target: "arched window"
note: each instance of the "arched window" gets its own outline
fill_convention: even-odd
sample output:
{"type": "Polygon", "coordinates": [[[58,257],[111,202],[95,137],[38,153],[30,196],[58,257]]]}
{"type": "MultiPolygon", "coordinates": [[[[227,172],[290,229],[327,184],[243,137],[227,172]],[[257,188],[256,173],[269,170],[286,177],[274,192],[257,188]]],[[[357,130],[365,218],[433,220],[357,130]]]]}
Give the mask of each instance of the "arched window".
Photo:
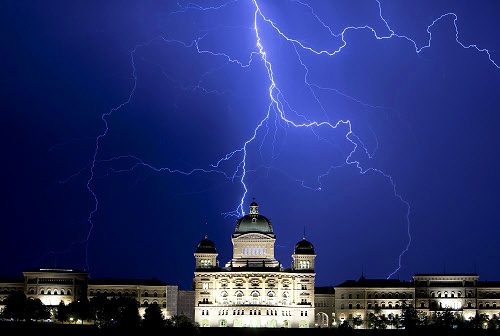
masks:
{"type": "Polygon", "coordinates": [[[158,293],[155,291],[153,295],[154,297],[158,297],[158,293]]]}
{"type": "Polygon", "coordinates": [[[358,302],[356,305],[356,309],[360,309],[360,305],[358,302]]]}
{"type": "Polygon", "coordinates": [[[40,290],[40,295],[44,295],[45,294],[45,290],[43,289],[40,290]]]}
{"type": "Polygon", "coordinates": [[[47,295],[51,295],[51,293],[52,293],[50,289],[47,290],[47,295]]]}
{"type": "Polygon", "coordinates": [[[269,291],[267,297],[268,295],[268,300],[269,304],[275,304],[275,293],[273,291],[269,291]]]}
{"type": "Polygon", "coordinates": [[[61,295],[65,295],[65,293],[64,289],[61,289],[61,295]]]}
{"type": "Polygon", "coordinates": [[[451,298],[454,298],[455,297],[455,293],[453,290],[451,293],[451,298]]]}
{"type": "Polygon", "coordinates": [[[438,292],[437,296],[438,294],[438,298],[441,298],[441,292],[438,292]]]}
{"type": "Polygon", "coordinates": [[[425,303],[423,302],[421,302],[420,305],[421,308],[425,308],[425,303]]]}
{"type": "Polygon", "coordinates": [[[149,297],[149,294],[146,290],[143,295],[145,297],[149,297]]]}
{"type": "Polygon", "coordinates": [[[444,297],[447,298],[448,297],[448,293],[446,290],[444,293],[444,297]]]}
{"type": "Polygon", "coordinates": [[[349,309],[352,309],[353,306],[352,303],[349,303],[348,306],[349,309]]]}
{"type": "Polygon", "coordinates": [[[149,302],[146,300],[144,300],[143,303],[143,307],[148,307],[149,306],[149,302]]]}
{"type": "Polygon", "coordinates": [[[67,295],[71,295],[71,291],[69,288],[67,291],[67,295]]]}
{"type": "Polygon", "coordinates": [[[286,292],[284,292],[283,295],[283,304],[286,305],[289,303],[289,294],[286,292]]]}
{"type": "Polygon", "coordinates": [[[252,300],[252,304],[259,304],[259,298],[260,294],[256,291],[255,291],[251,293],[252,300]]]}
{"type": "Polygon", "coordinates": [[[235,295],[236,297],[236,304],[240,305],[243,304],[243,292],[239,291],[238,292],[237,291],[235,295]]]}
{"type": "Polygon", "coordinates": [[[35,292],[33,288],[30,288],[29,293],[30,294],[35,294],[35,292]]]}
{"type": "Polygon", "coordinates": [[[392,302],[389,302],[388,304],[388,308],[391,309],[392,309],[392,302]]]}
{"type": "Polygon", "coordinates": [[[56,290],[54,290],[53,294],[56,295],[58,295],[58,291],[56,290]]]}

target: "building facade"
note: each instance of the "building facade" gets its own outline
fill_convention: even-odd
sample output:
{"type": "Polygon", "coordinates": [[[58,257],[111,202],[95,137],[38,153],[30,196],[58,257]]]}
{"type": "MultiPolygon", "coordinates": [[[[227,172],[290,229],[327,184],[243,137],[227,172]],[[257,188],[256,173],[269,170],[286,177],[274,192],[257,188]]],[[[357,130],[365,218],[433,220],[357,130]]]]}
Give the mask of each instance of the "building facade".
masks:
{"type": "Polygon", "coordinates": [[[8,279],[0,280],[0,310],[3,310],[3,303],[8,295],[16,291],[23,291],[28,298],[40,299],[43,304],[50,307],[56,307],[61,301],[66,304],[84,298],[91,299],[98,295],[103,295],[108,298],[129,297],[133,298],[138,302],[140,315],[143,316],[147,306],[154,303],[159,305],[165,318],[169,318],[178,314],[178,307],[182,307],[182,313],[194,321],[193,296],[194,292],[178,290],[178,286],[170,285],[158,280],[131,280],[109,279],[92,279],[88,277],[88,273],[67,269],[40,269],[31,271],[23,272],[23,278],[17,279],[8,279]]]}
{"type": "Polygon", "coordinates": [[[357,280],[348,280],[336,286],[326,287],[315,287],[315,250],[313,245],[305,239],[300,240],[293,251],[291,268],[285,268],[275,257],[274,250],[276,237],[270,220],[260,214],[258,204],[252,201],[248,214],[238,219],[231,239],[233,247],[232,257],[222,268],[219,264],[217,251],[214,243],[206,237],[198,243],[195,253],[195,269],[192,290],[179,290],[178,286],[154,280],[91,279],[87,273],[68,269],[41,269],[23,272],[23,277],[16,279],[0,279],[0,312],[8,295],[14,292],[23,291],[27,297],[40,299],[47,306],[56,307],[62,300],[65,304],[85,298],[91,299],[100,294],[108,298],[129,297],[137,300],[141,316],[149,304],[158,304],[166,318],[183,314],[203,327],[283,327],[287,328],[334,327],[346,322],[357,328],[369,328],[371,314],[383,315],[395,320],[401,317],[405,306],[414,307],[419,316],[431,319],[441,312],[448,311],[465,320],[484,314],[491,318],[500,316],[500,281],[480,281],[478,274],[415,274],[410,281],[387,279],[368,279],[362,276],[357,280]]]}
{"type": "Polygon", "coordinates": [[[388,279],[367,279],[363,276],[358,280],[348,280],[334,287],[324,287],[316,288],[315,301],[315,327],[336,326],[346,321],[353,325],[356,318],[362,321],[358,328],[368,328],[367,317],[371,314],[381,314],[387,317],[401,317],[405,305],[415,308],[419,316],[431,319],[439,313],[450,310],[457,317],[467,320],[479,314],[484,314],[491,318],[500,316],[500,282],[480,281],[478,274],[415,274],[411,282],[388,279]]]}
{"type": "Polygon", "coordinates": [[[237,220],[235,230],[232,236],[233,256],[223,267],[219,267],[218,256],[214,243],[206,238],[200,241],[195,253],[196,269],[194,276],[195,306],[195,321],[202,327],[284,327],[305,328],[314,326],[314,290],[315,284],[314,261],[316,256],[313,245],[304,239],[296,244],[292,259],[292,268],[284,268],[274,255],[275,236],[270,220],[260,214],[258,204],[252,201],[249,213],[237,220]]]}

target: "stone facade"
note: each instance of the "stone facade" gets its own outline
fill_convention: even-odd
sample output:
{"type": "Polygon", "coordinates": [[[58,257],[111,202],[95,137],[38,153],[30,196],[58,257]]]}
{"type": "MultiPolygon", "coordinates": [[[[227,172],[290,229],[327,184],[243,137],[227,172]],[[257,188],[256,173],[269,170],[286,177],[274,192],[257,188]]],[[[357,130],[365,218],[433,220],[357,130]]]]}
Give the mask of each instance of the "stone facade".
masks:
{"type": "Polygon", "coordinates": [[[200,242],[194,255],[196,260],[196,270],[194,276],[195,304],[195,321],[202,327],[297,327],[305,328],[314,326],[314,288],[315,284],[314,261],[315,257],[313,245],[305,240],[298,243],[292,256],[293,263],[291,268],[286,269],[274,258],[274,246],[276,238],[270,221],[259,213],[257,204],[253,202],[250,206],[250,212],[238,220],[232,237],[233,257],[224,267],[219,267],[215,245],[206,238],[200,242]]]}

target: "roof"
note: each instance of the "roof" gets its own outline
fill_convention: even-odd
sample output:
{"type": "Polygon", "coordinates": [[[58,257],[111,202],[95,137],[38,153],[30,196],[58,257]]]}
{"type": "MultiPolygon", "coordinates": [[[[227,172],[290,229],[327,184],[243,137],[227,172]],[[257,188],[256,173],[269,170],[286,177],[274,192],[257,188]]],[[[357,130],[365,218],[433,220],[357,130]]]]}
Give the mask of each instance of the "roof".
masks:
{"type": "Polygon", "coordinates": [[[478,276],[478,274],[474,273],[418,273],[413,275],[414,277],[421,276],[478,276]]]}
{"type": "Polygon", "coordinates": [[[45,268],[39,268],[37,269],[29,269],[23,272],[24,273],[55,273],[74,274],[87,274],[87,272],[81,270],[75,269],[45,268]]]}
{"type": "Polygon", "coordinates": [[[257,214],[247,214],[237,220],[235,229],[235,233],[244,233],[255,232],[267,234],[273,234],[273,229],[270,220],[264,216],[257,214]]]}
{"type": "Polygon", "coordinates": [[[413,282],[402,281],[397,279],[368,279],[362,278],[358,280],[348,280],[336,286],[336,288],[362,288],[366,287],[371,288],[413,288],[413,282]]]}
{"type": "Polygon", "coordinates": [[[156,279],[121,279],[105,278],[100,279],[89,279],[88,283],[91,285],[132,285],[155,286],[165,286],[168,284],[163,281],[156,279]]]}
{"type": "Polygon", "coordinates": [[[216,251],[215,244],[210,240],[206,237],[204,239],[200,241],[198,245],[195,253],[217,253],[216,251]]]}
{"type": "Polygon", "coordinates": [[[326,286],[324,287],[315,287],[314,292],[316,294],[335,294],[335,288],[332,286],[326,286]]]}
{"type": "Polygon", "coordinates": [[[0,284],[15,284],[24,285],[24,279],[19,277],[0,277],[0,284]]]}
{"type": "Polygon", "coordinates": [[[500,287],[500,281],[478,281],[477,283],[477,287],[488,288],[500,287]]]}
{"type": "Polygon", "coordinates": [[[294,253],[296,254],[307,255],[314,255],[315,253],[314,247],[313,244],[308,241],[304,238],[296,244],[295,247],[294,253]]]}

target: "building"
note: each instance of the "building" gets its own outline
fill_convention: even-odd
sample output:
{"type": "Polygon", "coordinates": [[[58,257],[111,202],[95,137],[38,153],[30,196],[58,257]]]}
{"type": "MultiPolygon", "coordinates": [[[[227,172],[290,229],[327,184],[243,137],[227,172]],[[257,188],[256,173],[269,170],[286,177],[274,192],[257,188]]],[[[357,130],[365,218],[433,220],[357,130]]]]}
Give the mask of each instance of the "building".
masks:
{"type": "Polygon", "coordinates": [[[284,268],[274,255],[274,247],[276,239],[270,220],[259,213],[259,205],[253,201],[250,205],[250,212],[237,220],[235,230],[232,236],[233,256],[223,267],[219,267],[218,256],[214,243],[205,237],[198,245],[195,253],[196,269],[194,276],[195,306],[195,321],[202,327],[296,327],[305,328],[314,326],[314,293],[315,279],[314,262],[316,257],[313,245],[304,239],[297,243],[293,255],[291,268],[284,268]]]}
{"type": "Polygon", "coordinates": [[[389,279],[367,279],[363,276],[357,280],[348,280],[334,287],[322,287],[316,288],[315,301],[315,325],[319,327],[334,326],[347,321],[352,324],[355,318],[361,319],[362,323],[359,328],[367,328],[367,318],[370,314],[374,313],[395,317],[401,317],[402,310],[405,305],[415,308],[420,317],[426,316],[431,319],[438,313],[448,310],[452,311],[456,316],[467,320],[479,314],[484,314],[491,318],[500,316],[500,282],[480,281],[478,274],[415,274],[411,282],[389,279]]]}
{"type": "Polygon", "coordinates": [[[363,275],[357,280],[348,280],[332,287],[315,287],[315,250],[313,245],[305,239],[300,240],[293,251],[291,268],[286,268],[275,258],[274,251],[276,237],[270,220],[259,213],[259,205],[252,201],[249,214],[238,219],[231,239],[233,247],[232,258],[221,267],[218,260],[218,254],[214,243],[206,237],[200,241],[194,254],[195,262],[193,289],[185,291],[159,280],[92,279],[88,273],[69,269],[40,269],[23,272],[23,278],[0,279],[0,312],[7,295],[21,290],[29,298],[38,298],[47,306],[56,307],[62,300],[65,304],[85,298],[91,299],[100,294],[109,298],[132,297],[138,302],[141,316],[149,304],[158,304],[167,319],[175,315],[185,315],[203,327],[291,327],[296,328],[319,327],[334,327],[346,322],[358,328],[369,328],[369,316],[376,314],[394,318],[401,317],[404,306],[414,307],[420,317],[434,318],[438,313],[449,311],[466,320],[482,313],[491,318],[500,316],[500,281],[480,281],[478,274],[415,274],[410,281],[391,279],[367,279],[363,275]]]}
{"type": "Polygon", "coordinates": [[[44,305],[55,307],[62,301],[66,304],[84,298],[91,299],[97,295],[104,295],[108,298],[127,297],[135,298],[139,305],[139,314],[143,315],[147,306],[154,303],[160,306],[164,316],[168,318],[178,314],[178,306],[184,307],[182,312],[193,321],[193,310],[185,307],[193,307],[193,291],[179,291],[178,286],[170,285],[158,280],[145,280],[93,279],[88,277],[88,273],[69,269],[40,269],[23,272],[23,278],[17,279],[0,279],[0,310],[3,309],[2,303],[9,294],[16,291],[23,291],[28,298],[40,299],[44,305]]]}

